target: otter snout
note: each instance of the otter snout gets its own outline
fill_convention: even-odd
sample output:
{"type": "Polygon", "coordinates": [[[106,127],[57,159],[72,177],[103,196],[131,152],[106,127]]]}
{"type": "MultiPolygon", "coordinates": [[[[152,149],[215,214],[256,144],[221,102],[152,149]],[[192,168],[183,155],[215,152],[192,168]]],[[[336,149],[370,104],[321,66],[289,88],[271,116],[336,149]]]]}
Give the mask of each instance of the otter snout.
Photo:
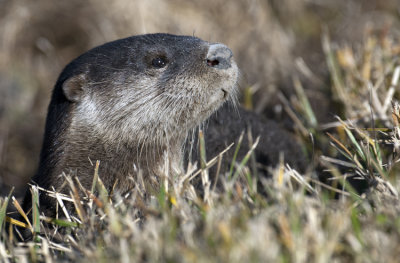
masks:
{"type": "Polygon", "coordinates": [[[231,67],[231,59],[233,55],[232,51],[226,46],[218,43],[219,44],[210,44],[206,59],[206,62],[208,66],[219,69],[227,69],[231,67]]]}

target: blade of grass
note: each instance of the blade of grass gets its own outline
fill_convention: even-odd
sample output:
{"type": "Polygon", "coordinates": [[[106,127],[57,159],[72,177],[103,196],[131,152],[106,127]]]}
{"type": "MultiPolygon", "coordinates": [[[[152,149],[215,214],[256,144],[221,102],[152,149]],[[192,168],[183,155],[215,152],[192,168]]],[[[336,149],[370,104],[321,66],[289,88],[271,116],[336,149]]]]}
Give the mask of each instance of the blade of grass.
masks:
{"type": "Polygon", "coordinates": [[[306,95],[303,87],[300,81],[296,76],[293,80],[294,87],[298,97],[299,98],[302,105],[302,107],[307,119],[311,125],[312,127],[316,127],[318,123],[313,110],[310,104],[309,100],[306,95]]]}
{"type": "Polygon", "coordinates": [[[15,198],[14,195],[12,198],[14,207],[17,209],[17,210],[27,223],[32,233],[34,233],[33,227],[32,226],[26,214],[23,210],[19,203],[15,198]]]}
{"type": "MultiPolygon", "coordinates": [[[[251,174],[250,172],[246,173],[246,177],[248,182],[251,193],[253,193],[257,192],[257,182],[258,178],[257,161],[254,152],[252,152],[250,162],[251,160],[251,166],[250,164],[251,170],[251,174]]],[[[252,129],[248,128],[247,133],[248,137],[249,145],[253,145],[254,142],[251,130],[252,129]]]]}
{"type": "Polygon", "coordinates": [[[278,97],[283,104],[284,104],[284,108],[286,112],[292,120],[293,120],[301,135],[304,137],[308,136],[308,129],[306,129],[302,122],[297,116],[295,112],[291,109],[289,101],[287,100],[283,94],[284,93],[279,92],[278,95],[278,97]]]}
{"type": "Polygon", "coordinates": [[[205,143],[204,134],[202,130],[199,130],[199,143],[200,159],[200,163],[202,172],[201,173],[202,183],[204,191],[204,195],[203,200],[208,203],[210,204],[211,203],[210,194],[210,185],[209,176],[207,168],[206,151],[205,143]]]}
{"type": "Polygon", "coordinates": [[[235,181],[241,170],[246,164],[247,163],[251,156],[251,155],[257,146],[259,142],[260,138],[261,137],[257,137],[256,141],[254,143],[251,147],[249,151],[248,151],[243,159],[240,163],[236,170],[234,175],[233,176],[233,181],[235,181]]]}
{"type": "Polygon", "coordinates": [[[39,202],[39,192],[37,187],[36,186],[32,186],[31,188],[32,198],[32,219],[34,235],[35,235],[38,233],[40,233],[40,221],[39,202]]]}
{"type": "Polygon", "coordinates": [[[80,219],[82,223],[86,217],[86,215],[81,203],[81,199],[79,195],[78,191],[73,182],[71,177],[70,176],[66,176],[65,179],[68,183],[72,191],[70,191],[70,196],[72,197],[75,209],[75,210],[77,213],[80,219]]]}
{"type": "Polygon", "coordinates": [[[333,86],[334,90],[333,91],[335,99],[341,100],[341,101],[345,102],[347,101],[346,97],[347,95],[344,89],[343,78],[340,73],[340,69],[334,53],[331,47],[330,43],[329,33],[328,35],[327,29],[325,29],[322,35],[322,45],[325,55],[329,71],[333,82],[333,86]]]}
{"type": "Polygon", "coordinates": [[[100,162],[100,160],[97,160],[96,162],[94,175],[92,183],[91,191],[93,194],[96,187],[96,184],[98,180],[98,173],[100,162]]]}
{"type": "Polygon", "coordinates": [[[222,155],[218,155],[218,160],[216,174],[213,185],[212,189],[214,190],[212,191],[215,191],[217,183],[219,179],[220,172],[222,161],[222,155]]]}
{"type": "Polygon", "coordinates": [[[357,208],[353,208],[351,211],[351,221],[354,232],[357,238],[361,245],[362,244],[364,243],[362,236],[361,225],[358,215],[359,213],[357,208]]]}
{"type": "Polygon", "coordinates": [[[10,200],[13,190],[14,192],[14,187],[13,187],[10,192],[9,194],[4,200],[1,206],[0,211],[0,236],[1,236],[3,228],[4,228],[4,224],[5,222],[7,209],[9,200],[10,200]]]}
{"type": "Polygon", "coordinates": [[[237,145],[235,149],[234,156],[233,156],[231,164],[228,178],[231,178],[234,168],[235,162],[236,164],[236,159],[241,145],[243,138],[244,132],[242,132],[239,138],[237,145]]]}
{"type": "Polygon", "coordinates": [[[336,179],[344,186],[344,188],[350,195],[354,202],[355,201],[361,201],[362,199],[360,195],[358,195],[356,190],[348,183],[347,182],[339,170],[334,166],[328,162],[325,163],[325,164],[329,170],[329,171],[333,176],[336,179]]]}
{"type": "Polygon", "coordinates": [[[20,226],[18,227],[28,228],[28,224],[27,224],[15,219],[8,216],[5,217],[7,218],[5,218],[7,222],[13,225],[20,226]]]}
{"type": "Polygon", "coordinates": [[[345,154],[344,155],[349,159],[353,159],[351,158],[352,154],[341,142],[328,132],[327,133],[326,133],[331,140],[332,140],[345,151],[345,154]]]}
{"type": "Polygon", "coordinates": [[[365,161],[366,161],[366,157],[363,151],[361,146],[359,144],[350,130],[346,124],[340,120],[338,121],[341,121],[344,129],[347,135],[351,141],[352,143],[356,148],[357,152],[361,158],[365,161]]]}
{"type": "Polygon", "coordinates": [[[157,195],[158,202],[160,206],[162,212],[163,210],[164,212],[166,205],[166,198],[167,194],[165,190],[164,184],[161,184],[161,186],[157,195]]]}
{"type": "MultiPolygon", "coordinates": [[[[230,150],[230,149],[234,144],[235,143],[231,143],[231,144],[216,156],[214,158],[207,162],[207,166],[206,164],[207,169],[208,169],[213,166],[217,162],[219,158],[223,158],[222,157],[226,152],[230,150]]],[[[190,172],[185,175],[181,180],[182,182],[186,180],[190,181],[194,179],[197,175],[201,173],[202,170],[200,168],[199,170],[195,169],[192,171],[195,173],[190,172]]]]}
{"type": "Polygon", "coordinates": [[[205,143],[204,134],[202,130],[199,130],[199,143],[200,161],[200,165],[201,169],[205,169],[207,161],[206,162],[206,158],[205,143]]]}
{"type": "Polygon", "coordinates": [[[52,218],[44,216],[41,216],[40,219],[48,223],[49,223],[62,227],[80,227],[80,224],[76,222],[73,222],[56,218],[52,218]]]}

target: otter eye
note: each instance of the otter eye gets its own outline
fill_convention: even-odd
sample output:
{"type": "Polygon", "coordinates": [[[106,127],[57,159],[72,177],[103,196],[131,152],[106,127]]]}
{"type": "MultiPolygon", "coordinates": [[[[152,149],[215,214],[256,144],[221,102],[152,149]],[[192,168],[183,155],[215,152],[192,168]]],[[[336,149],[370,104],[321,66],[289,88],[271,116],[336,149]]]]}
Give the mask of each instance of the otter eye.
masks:
{"type": "Polygon", "coordinates": [[[167,62],[165,58],[159,57],[152,60],[152,65],[157,68],[162,68],[166,66],[167,62]]]}

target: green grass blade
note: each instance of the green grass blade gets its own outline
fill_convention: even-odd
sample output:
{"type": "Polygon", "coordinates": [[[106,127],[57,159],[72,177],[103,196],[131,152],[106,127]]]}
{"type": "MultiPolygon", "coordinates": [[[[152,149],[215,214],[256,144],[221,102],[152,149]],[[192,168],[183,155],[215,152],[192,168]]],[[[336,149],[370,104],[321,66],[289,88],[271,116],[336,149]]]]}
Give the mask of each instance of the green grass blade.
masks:
{"type": "Polygon", "coordinates": [[[51,223],[58,226],[63,227],[77,227],[81,226],[76,222],[73,222],[60,219],[54,219],[56,218],[52,219],[51,218],[50,223],[51,223]]]}
{"type": "Polygon", "coordinates": [[[233,173],[234,168],[236,161],[236,160],[239,150],[240,149],[243,138],[244,132],[242,132],[239,138],[237,145],[235,149],[234,156],[233,156],[231,164],[228,178],[232,178],[231,177],[233,173]]]}
{"type": "Polygon", "coordinates": [[[40,221],[39,202],[39,194],[38,189],[36,186],[32,186],[31,190],[32,198],[32,224],[34,235],[34,236],[39,233],[40,233],[40,221]]]}
{"type": "Polygon", "coordinates": [[[361,146],[359,144],[352,133],[346,125],[342,122],[343,124],[343,128],[344,128],[347,135],[351,141],[352,143],[356,148],[358,154],[362,159],[362,160],[366,161],[366,157],[363,151],[361,146]]]}
{"type": "Polygon", "coordinates": [[[200,166],[203,171],[206,167],[207,162],[206,159],[206,150],[205,143],[204,134],[202,130],[199,130],[199,142],[200,160],[200,166]]]}
{"type": "Polygon", "coordinates": [[[13,190],[14,192],[14,187],[13,187],[10,192],[9,194],[4,200],[1,205],[0,212],[0,236],[1,236],[5,221],[7,211],[8,203],[11,197],[13,190]]]}
{"type": "Polygon", "coordinates": [[[304,89],[299,79],[298,78],[294,78],[293,83],[294,81],[294,87],[298,97],[300,100],[302,107],[307,119],[311,125],[312,127],[316,127],[318,124],[318,122],[310,103],[308,98],[305,93],[304,89]]]}
{"type": "Polygon", "coordinates": [[[251,156],[253,152],[257,146],[259,142],[260,137],[257,137],[256,141],[255,142],[250,149],[246,154],[245,156],[239,165],[239,166],[236,170],[234,175],[233,176],[233,180],[236,180],[237,177],[242,168],[246,165],[251,156]]]}

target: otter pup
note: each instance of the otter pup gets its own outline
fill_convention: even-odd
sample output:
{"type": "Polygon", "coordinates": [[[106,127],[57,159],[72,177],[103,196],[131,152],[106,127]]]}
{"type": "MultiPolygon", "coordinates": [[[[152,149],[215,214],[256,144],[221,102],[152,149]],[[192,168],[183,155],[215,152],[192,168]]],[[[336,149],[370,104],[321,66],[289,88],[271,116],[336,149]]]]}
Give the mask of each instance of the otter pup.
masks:
{"type": "MultiPolygon", "coordinates": [[[[146,34],[127,38],[104,44],[85,53],[68,64],[59,77],[54,88],[47,115],[44,139],[38,171],[31,181],[45,189],[58,188],[64,183],[59,177],[63,172],[76,174],[83,186],[89,189],[93,179],[94,169],[93,163],[100,159],[99,175],[108,191],[117,182],[117,190],[124,192],[134,187],[128,176],[135,176],[139,169],[145,178],[152,176],[159,177],[165,175],[166,165],[170,174],[180,174],[182,165],[183,153],[183,145],[189,132],[205,120],[226,101],[235,99],[238,69],[230,49],[223,44],[207,42],[195,37],[164,34],[146,34]]],[[[54,216],[55,201],[45,195],[40,195],[41,211],[54,216]]],[[[29,193],[25,197],[24,205],[27,210],[31,205],[29,193]]]]}

